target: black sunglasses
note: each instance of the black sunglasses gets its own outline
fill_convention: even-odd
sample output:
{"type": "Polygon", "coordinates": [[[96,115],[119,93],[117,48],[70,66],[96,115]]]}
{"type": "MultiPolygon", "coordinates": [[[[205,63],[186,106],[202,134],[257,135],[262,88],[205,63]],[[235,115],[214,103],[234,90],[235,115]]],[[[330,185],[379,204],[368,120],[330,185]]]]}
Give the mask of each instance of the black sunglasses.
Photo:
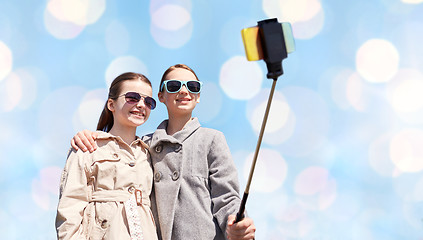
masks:
{"type": "Polygon", "coordinates": [[[156,101],[153,98],[146,95],[143,95],[136,92],[128,92],[117,97],[119,97],[125,96],[125,99],[127,103],[132,104],[137,104],[143,97],[144,103],[145,105],[152,110],[155,109],[156,105],[156,101]]]}
{"type": "Polygon", "coordinates": [[[162,92],[164,87],[168,93],[176,93],[180,91],[183,85],[185,85],[187,89],[190,93],[196,94],[200,93],[202,85],[202,82],[201,82],[197,80],[190,80],[186,81],[176,80],[165,80],[162,84],[160,90],[162,92]]]}

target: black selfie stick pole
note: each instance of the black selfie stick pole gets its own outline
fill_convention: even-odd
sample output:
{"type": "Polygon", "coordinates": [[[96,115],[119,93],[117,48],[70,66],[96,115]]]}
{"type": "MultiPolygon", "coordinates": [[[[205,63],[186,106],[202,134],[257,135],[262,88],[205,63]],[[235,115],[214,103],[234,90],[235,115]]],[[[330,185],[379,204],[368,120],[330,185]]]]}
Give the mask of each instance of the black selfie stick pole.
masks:
{"type": "Polygon", "coordinates": [[[281,24],[277,22],[277,19],[269,19],[258,22],[260,36],[264,58],[268,69],[267,78],[273,79],[272,87],[269,96],[262,124],[251,167],[246,187],[241,202],[240,208],[236,216],[235,223],[241,221],[244,217],[245,206],[247,200],[252,179],[262,140],[270,109],[277,80],[278,77],[283,74],[282,64],[282,60],[287,57],[287,52],[281,24]]]}
{"type": "Polygon", "coordinates": [[[239,222],[240,221],[244,218],[244,214],[246,202],[248,197],[250,186],[255,168],[256,163],[263,136],[271,104],[276,84],[277,79],[278,78],[274,79],[268,100],[266,109],[261,128],[255,152],[253,159],[252,165],[250,169],[249,177],[247,183],[243,196],[240,207],[239,211],[236,215],[236,219],[235,222],[239,222]]]}

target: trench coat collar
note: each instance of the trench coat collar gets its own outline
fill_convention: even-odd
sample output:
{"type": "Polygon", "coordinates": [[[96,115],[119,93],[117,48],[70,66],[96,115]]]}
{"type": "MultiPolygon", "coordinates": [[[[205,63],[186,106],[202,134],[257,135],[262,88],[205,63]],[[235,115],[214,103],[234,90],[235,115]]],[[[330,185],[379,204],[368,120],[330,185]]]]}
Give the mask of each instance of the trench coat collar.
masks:
{"type": "Polygon", "coordinates": [[[168,135],[166,131],[166,129],[168,125],[168,120],[165,120],[161,123],[153,134],[151,144],[150,146],[153,147],[158,143],[161,142],[166,142],[182,144],[189,136],[199,128],[201,127],[201,126],[197,117],[194,117],[187,123],[183,129],[179,131],[172,135],[168,135]]]}
{"type": "MultiPolygon", "coordinates": [[[[120,136],[116,136],[111,134],[107,132],[100,131],[96,131],[98,135],[96,139],[98,140],[102,140],[111,139],[115,141],[120,142],[129,146],[120,136]]],[[[132,143],[131,145],[139,145],[146,149],[149,149],[149,147],[142,139],[137,136],[136,137],[136,138],[132,143]]]]}

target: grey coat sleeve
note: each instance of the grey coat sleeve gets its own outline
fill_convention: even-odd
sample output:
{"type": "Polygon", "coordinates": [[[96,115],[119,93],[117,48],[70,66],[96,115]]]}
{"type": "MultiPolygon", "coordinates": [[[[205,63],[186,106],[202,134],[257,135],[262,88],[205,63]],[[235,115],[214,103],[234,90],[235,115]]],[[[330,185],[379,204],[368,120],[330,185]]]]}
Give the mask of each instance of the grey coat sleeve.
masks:
{"type": "Polygon", "coordinates": [[[228,216],[237,212],[240,204],[239,189],[238,174],[225,138],[222,132],[216,132],[207,157],[209,164],[209,175],[210,193],[213,205],[212,208],[213,215],[217,220],[222,231],[226,236],[226,225],[228,216]]]}

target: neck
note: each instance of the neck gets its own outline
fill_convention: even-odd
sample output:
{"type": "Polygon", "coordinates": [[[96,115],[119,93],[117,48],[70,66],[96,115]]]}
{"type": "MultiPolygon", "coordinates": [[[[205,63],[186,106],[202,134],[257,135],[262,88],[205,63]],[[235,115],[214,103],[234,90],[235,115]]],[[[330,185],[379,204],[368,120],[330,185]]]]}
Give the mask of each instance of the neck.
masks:
{"type": "Polygon", "coordinates": [[[173,116],[171,117],[170,115],[169,118],[168,125],[166,130],[168,135],[172,135],[177,132],[183,129],[184,127],[192,118],[191,114],[188,115],[178,116],[177,117],[173,116]]]}
{"type": "Polygon", "coordinates": [[[125,127],[117,125],[114,125],[110,131],[109,133],[115,136],[118,136],[122,138],[124,142],[125,142],[129,145],[135,140],[136,136],[136,130],[135,126],[134,128],[125,127]]]}

